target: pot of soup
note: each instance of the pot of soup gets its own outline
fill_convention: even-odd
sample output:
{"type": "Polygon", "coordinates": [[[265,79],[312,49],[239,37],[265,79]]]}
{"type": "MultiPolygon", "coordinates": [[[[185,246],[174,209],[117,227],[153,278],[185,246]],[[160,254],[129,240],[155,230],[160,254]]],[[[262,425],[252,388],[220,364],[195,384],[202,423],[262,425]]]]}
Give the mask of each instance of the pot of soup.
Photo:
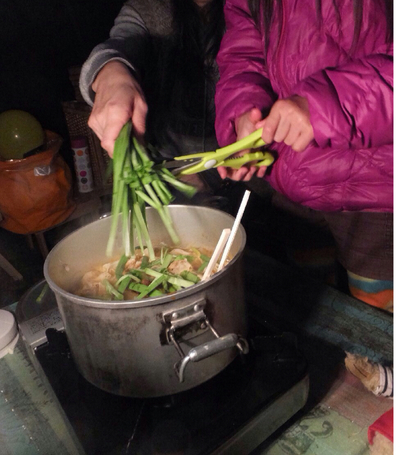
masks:
{"type": "MultiPolygon", "coordinates": [[[[183,285],[189,277],[182,272],[183,282],[178,278],[165,286],[167,293],[140,293],[138,278],[143,270],[150,275],[149,264],[141,268],[147,250],[137,249],[139,255],[123,262],[124,276],[114,270],[121,267],[121,258],[124,252],[121,232],[117,236],[112,257],[107,257],[105,252],[110,230],[111,218],[107,217],[82,227],[60,241],[49,253],[44,266],[44,275],[56,298],[73,358],[79,371],[90,383],[110,393],[131,397],[154,397],[173,394],[193,388],[216,375],[231,363],[239,353],[246,353],[247,345],[245,340],[247,328],[241,260],[246,238],[242,225],[238,230],[226,265],[207,280],[200,279],[203,267],[195,264],[196,255],[205,260],[212,254],[223,229],[232,227],[234,219],[231,215],[213,208],[181,205],[173,205],[169,207],[173,223],[180,240],[180,245],[172,245],[167,232],[156,211],[149,207],[145,211],[152,244],[161,256],[158,262],[170,260],[168,270],[187,262],[194,265],[187,273],[199,275],[190,286],[183,285]],[[114,290],[119,289],[118,298],[110,293],[105,278],[109,278],[114,290]],[[129,288],[120,287],[125,275],[131,276],[129,288]],[[102,285],[106,294],[101,295],[102,285]],[[130,262],[141,258],[142,262],[130,262]],[[91,288],[91,278],[95,282],[91,288]]],[[[156,278],[158,271],[152,273],[156,278]]]]}

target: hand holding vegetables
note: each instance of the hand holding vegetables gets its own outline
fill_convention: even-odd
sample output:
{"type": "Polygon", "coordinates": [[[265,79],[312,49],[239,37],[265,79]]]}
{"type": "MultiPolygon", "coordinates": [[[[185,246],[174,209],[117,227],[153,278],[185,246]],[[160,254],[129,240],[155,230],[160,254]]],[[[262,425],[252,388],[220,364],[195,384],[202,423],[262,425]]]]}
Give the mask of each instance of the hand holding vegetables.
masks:
{"type": "MultiPolygon", "coordinates": [[[[263,177],[267,168],[266,166],[259,167],[248,165],[236,169],[225,167],[218,167],[218,172],[222,179],[228,178],[239,181],[241,180],[245,181],[249,181],[254,174],[258,177],[263,177]]],[[[237,135],[237,139],[239,140],[247,136],[256,130],[256,123],[261,120],[262,116],[261,111],[257,109],[252,109],[251,111],[247,112],[236,119],[235,124],[237,135]]],[[[246,153],[249,153],[249,150],[244,150],[234,155],[235,156],[241,156],[246,153]]]]}
{"type": "MultiPolygon", "coordinates": [[[[238,140],[246,136],[257,129],[263,128],[262,138],[267,145],[273,142],[283,142],[292,147],[293,151],[302,152],[314,138],[313,128],[310,121],[310,117],[307,100],[299,96],[293,96],[286,99],[282,99],[275,102],[266,118],[262,120],[262,115],[260,109],[254,108],[250,111],[245,113],[236,119],[235,124],[238,140]]],[[[238,181],[249,181],[255,175],[260,178],[264,176],[266,171],[266,167],[258,168],[254,166],[244,166],[237,170],[233,169],[217,168],[221,178],[228,178],[238,181]]],[[[239,154],[247,153],[247,151],[239,154]]]]}
{"type": "Polygon", "coordinates": [[[122,127],[128,120],[132,121],[135,136],[141,141],[145,132],[145,124],[148,107],[143,94],[139,85],[132,76],[128,68],[122,63],[118,61],[111,61],[101,69],[92,85],[92,87],[96,94],[92,111],[88,123],[90,127],[100,139],[101,145],[108,153],[112,158],[115,141],[122,127]]]}
{"type": "Polygon", "coordinates": [[[266,118],[256,124],[256,128],[263,128],[263,133],[262,137],[267,144],[274,142],[283,142],[297,152],[302,152],[314,138],[314,134],[310,119],[310,115],[308,107],[308,102],[306,98],[295,95],[285,99],[281,99],[275,102],[266,118]]]}

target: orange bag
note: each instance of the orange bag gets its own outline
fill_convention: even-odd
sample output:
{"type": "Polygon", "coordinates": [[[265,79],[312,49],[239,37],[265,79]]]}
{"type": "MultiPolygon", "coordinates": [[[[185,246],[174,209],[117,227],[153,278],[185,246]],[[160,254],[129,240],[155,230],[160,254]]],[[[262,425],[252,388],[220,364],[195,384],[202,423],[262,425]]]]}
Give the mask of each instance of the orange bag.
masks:
{"type": "Polygon", "coordinates": [[[47,229],[65,220],[76,207],[71,198],[72,181],[70,169],[58,152],[62,143],[62,138],[54,132],[46,131],[46,147],[44,151],[27,158],[16,160],[0,161],[0,212],[3,218],[0,226],[10,231],[21,234],[28,234],[47,229]]]}

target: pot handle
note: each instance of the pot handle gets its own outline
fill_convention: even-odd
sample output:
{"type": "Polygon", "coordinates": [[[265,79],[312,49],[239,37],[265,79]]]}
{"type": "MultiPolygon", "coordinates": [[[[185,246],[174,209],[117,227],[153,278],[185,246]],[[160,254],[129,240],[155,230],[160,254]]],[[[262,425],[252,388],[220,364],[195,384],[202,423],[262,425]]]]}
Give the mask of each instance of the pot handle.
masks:
{"type": "Polygon", "coordinates": [[[238,347],[241,352],[246,353],[248,352],[248,348],[247,341],[233,333],[222,336],[191,349],[185,357],[175,365],[180,383],[184,382],[184,372],[187,365],[190,361],[197,362],[230,348],[238,347]]]}

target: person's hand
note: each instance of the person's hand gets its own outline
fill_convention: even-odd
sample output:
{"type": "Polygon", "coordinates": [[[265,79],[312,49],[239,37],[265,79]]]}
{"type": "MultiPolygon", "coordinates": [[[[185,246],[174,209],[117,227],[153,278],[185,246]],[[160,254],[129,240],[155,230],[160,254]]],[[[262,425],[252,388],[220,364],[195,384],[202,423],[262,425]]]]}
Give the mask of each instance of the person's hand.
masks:
{"type": "MultiPolygon", "coordinates": [[[[252,178],[254,174],[258,177],[263,177],[267,168],[266,166],[260,167],[252,166],[251,163],[238,169],[234,169],[221,166],[217,168],[219,174],[222,179],[228,178],[232,180],[241,181],[248,181],[252,178]]],[[[235,125],[237,136],[237,141],[247,136],[256,130],[256,124],[262,119],[262,114],[260,110],[254,107],[252,110],[243,114],[235,120],[235,125]]],[[[249,153],[249,150],[245,150],[233,155],[236,156],[241,156],[246,153],[249,153]]]]}
{"type": "Polygon", "coordinates": [[[262,138],[267,145],[273,142],[283,142],[297,152],[302,152],[314,138],[314,134],[312,126],[310,122],[310,115],[308,107],[308,103],[306,98],[295,95],[289,98],[276,101],[272,107],[267,117],[256,124],[256,128],[263,128],[262,138]]]}
{"type": "Polygon", "coordinates": [[[145,124],[148,107],[143,94],[139,85],[133,77],[128,68],[122,63],[118,61],[111,61],[101,69],[92,85],[93,90],[96,94],[93,109],[88,121],[88,125],[95,133],[101,141],[101,145],[108,153],[112,157],[115,141],[123,125],[130,119],[132,119],[134,133],[138,140],[142,142],[145,131],[145,124]]]}

